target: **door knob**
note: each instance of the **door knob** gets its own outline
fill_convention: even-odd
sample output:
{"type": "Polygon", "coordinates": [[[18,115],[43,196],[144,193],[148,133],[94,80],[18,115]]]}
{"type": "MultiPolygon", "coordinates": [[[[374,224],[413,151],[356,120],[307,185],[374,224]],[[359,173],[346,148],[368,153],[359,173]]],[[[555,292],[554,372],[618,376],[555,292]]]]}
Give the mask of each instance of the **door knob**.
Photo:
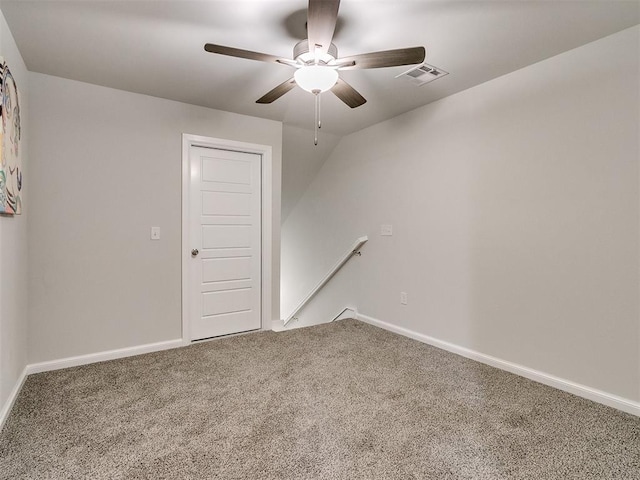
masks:
{"type": "Polygon", "coordinates": [[[194,257],[198,255],[199,254],[199,250],[197,249],[192,249],[191,251],[191,255],[194,257]]]}

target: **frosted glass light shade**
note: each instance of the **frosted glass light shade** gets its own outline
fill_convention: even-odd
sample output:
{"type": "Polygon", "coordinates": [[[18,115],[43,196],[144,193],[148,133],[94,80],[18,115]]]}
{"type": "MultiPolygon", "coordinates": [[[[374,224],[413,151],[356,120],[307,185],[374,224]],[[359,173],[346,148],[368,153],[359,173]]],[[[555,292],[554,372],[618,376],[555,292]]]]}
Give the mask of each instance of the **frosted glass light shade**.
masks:
{"type": "Polygon", "coordinates": [[[337,71],[332,68],[324,66],[313,65],[299,68],[294,74],[296,84],[306,91],[311,92],[317,91],[324,92],[332,88],[337,81],[339,76],[337,71]]]}

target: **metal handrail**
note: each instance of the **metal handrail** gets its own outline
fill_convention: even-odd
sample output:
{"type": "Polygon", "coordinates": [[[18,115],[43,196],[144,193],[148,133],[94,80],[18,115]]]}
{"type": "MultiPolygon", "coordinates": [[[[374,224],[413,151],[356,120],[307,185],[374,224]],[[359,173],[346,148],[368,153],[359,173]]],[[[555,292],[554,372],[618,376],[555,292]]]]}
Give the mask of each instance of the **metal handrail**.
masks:
{"type": "Polygon", "coordinates": [[[284,321],[284,327],[292,320],[296,318],[296,315],[341,268],[349,259],[355,255],[361,256],[360,249],[368,240],[368,236],[364,236],[357,239],[357,240],[346,254],[343,255],[332,268],[312,290],[304,298],[284,321]]]}

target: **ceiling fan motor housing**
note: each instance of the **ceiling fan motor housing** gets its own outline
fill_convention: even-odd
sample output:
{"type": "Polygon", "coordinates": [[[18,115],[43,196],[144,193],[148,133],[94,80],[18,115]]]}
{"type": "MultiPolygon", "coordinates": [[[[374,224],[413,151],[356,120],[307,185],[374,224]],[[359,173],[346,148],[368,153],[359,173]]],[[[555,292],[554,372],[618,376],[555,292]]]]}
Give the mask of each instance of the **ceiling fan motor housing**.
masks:
{"type": "MultiPolygon", "coordinates": [[[[310,54],[308,40],[305,39],[299,42],[294,46],[293,53],[293,59],[297,61],[299,58],[302,63],[306,63],[315,59],[313,55],[310,54]]],[[[335,44],[331,43],[327,54],[319,59],[327,63],[336,60],[338,57],[338,52],[337,48],[335,44]],[[330,57],[332,58],[327,58],[327,55],[330,57]]]]}

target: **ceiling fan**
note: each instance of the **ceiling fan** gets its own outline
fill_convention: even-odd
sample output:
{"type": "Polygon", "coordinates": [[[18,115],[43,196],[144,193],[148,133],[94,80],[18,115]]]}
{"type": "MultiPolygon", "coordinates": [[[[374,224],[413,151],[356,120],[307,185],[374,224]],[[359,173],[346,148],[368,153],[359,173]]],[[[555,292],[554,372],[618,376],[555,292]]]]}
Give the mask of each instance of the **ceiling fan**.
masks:
{"type": "Polygon", "coordinates": [[[340,0],[309,0],[307,16],[307,39],[296,44],[293,51],[293,60],[257,52],[208,43],[203,47],[207,52],[241,58],[285,65],[296,68],[294,76],[274,88],[258,99],[256,103],[267,104],[274,102],[297,85],[303,89],[314,94],[316,98],[316,145],[317,143],[317,128],[321,127],[319,116],[319,94],[329,90],[349,107],[356,108],[366,103],[366,99],[338,75],[338,70],[366,69],[398,66],[422,63],[425,58],[425,50],[424,46],[375,52],[339,58],[337,48],[332,42],[338,15],[340,0]]]}

